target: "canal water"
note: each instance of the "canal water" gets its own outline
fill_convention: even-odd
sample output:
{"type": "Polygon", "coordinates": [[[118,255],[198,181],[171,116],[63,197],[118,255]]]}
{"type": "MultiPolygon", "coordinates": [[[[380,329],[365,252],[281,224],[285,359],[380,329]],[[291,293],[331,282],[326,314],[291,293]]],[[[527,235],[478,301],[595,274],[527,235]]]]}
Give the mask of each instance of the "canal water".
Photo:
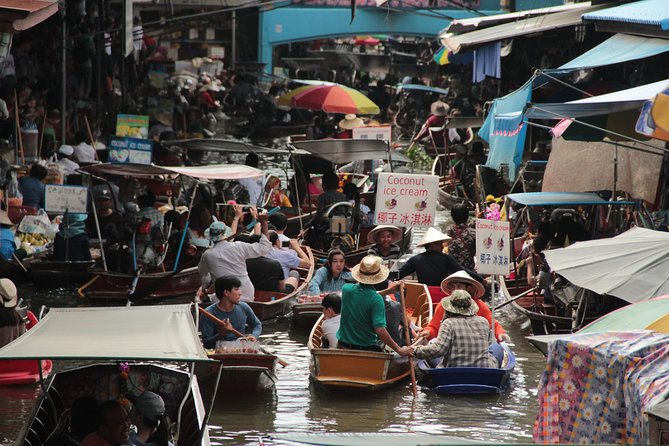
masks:
{"type": "MultiPolygon", "coordinates": [[[[511,337],[517,362],[510,389],[501,395],[445,397],[419,390],[418,396],[414,401],[409,381],[382,392],[348,395],[328,394],[313,387],[309,381],[309,354],[307,347],[308,332],[292,327],[290,319],[286,318],[265,325],[261,339],[268,349],[289,363],[288,367],[278,369],[278,382],[275,390],[259,397],[240,397],[222,398],[217,401],[210,423],[210,436],[213,444],[237,445],[284,444],[268,438],[277,433],[284,434],[364,432],[385,433],[415,433],[453,436],[490,441],[531,442],[532,428],[537,412],[537,385],[545,364],[545,358],[523,338],[529,334],[529,325],[507,305],[496,315],[511,337]]],[[[28,414],[38,393],[37,385],[20,387],[0,387],[0,444],[7,444],[14,440],[28,414]]],[[[85,305],[72,289],[34,289],[30,286],[20,287],[20,294],[35,312],[43,305],[54,307],[69,307],[85,305]]],[[[442,227],[447,224],[447,212],[438,212],[438,221],[442,227]]],[[[414,246],[424,231],[419,230],[414,232],[414,246]]]]}

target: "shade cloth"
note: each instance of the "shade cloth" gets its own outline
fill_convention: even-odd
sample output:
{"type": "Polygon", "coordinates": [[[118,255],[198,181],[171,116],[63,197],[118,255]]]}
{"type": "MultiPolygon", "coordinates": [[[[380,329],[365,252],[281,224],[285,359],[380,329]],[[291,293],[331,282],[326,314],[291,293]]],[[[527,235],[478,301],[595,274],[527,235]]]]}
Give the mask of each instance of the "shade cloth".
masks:
{"type": "Polygon", "coordinates": [[[186,361],[208,361],[207,355],[198,337],[190,305],[181,305],[140,306],[134,307],[58,308],[54,308],[33,328],[0,350],[0,359],[79,359],[186,361]]]}
{"type": "Polygon", "coordinates": [[[642,0],[622,5],[585,13],[582,18],[584,21],[597,22],[604,22],[608,21],[642,25],[657,27],[662,30],[669,30],[669,11],[666,7],[666,0],[642,0]]]}
{"type": "Polygon", "coordinates": [[[548,250],[543,252],[552,271],[556,272],[575,285],[598,293],[611,295],[632,303],[664,295],[669,294],[669,233],[636,227],[612,238],[577,242],[568,247],[548,250]]]}
{"type": "Polygon", "coordinates": [[[610,203],[593,193],[569,192],[529,192],[527,193],[516,193],[506,195],[510,200],[522,205],[531,206],[567,206],[606,205],[610,203]]]}
{"type": "Polygon", "coordinates": [[[176,167],[166,167],[164,168],[177,173],[199,179],[220,180],[236,180],[248,178],[260,178],[264,177],[264,172],[251,166],[230,164],[218,164],[216,165],[209,165],[193,167],[180,166],[176,167]]]}
{"type": "MultiPolygon", "coordinates": [[[[614,190],[614,180],[615,146],[609,143],[599,142],[568,141],[562,138],[553,138],[552,148],[543,179],[542,192],[581,192],[605,190],[614,190]]],[[[629,194],[633,199],[642,199],[651,203],[655,202],[662,165],[662,156],[633,150],[626,147],[619,147],[617,151],[617,177],[615,189],[629,194]]],[[[661,149],[665,143],[659,141],[648,141],[649,144],[661,149]]],[[[648,149],[649,148],[633,142],[625,142],[626,146],[648,149]]]]}
{"type": "Polygon", "coordinates": [[[167,146],[181,146],[185,147],[189,150],[234,153],[251,153],[273,155],[285,155],[291,153],[287,150],[264,147],[239,141],[211,138],[199,138],[195,139],[188,139],[182,140],[164,141],[163,144],[167,146]]]}
{"type": "MultiPolygon", "coordinates": [[[[340,139],[336,140],[297,141],[292,143],[294,147],[303,150],[321,158],[328,160],[336,164],[343,164],[358,160],[373,160],[377,159],[386,160],[388,157],[388,144],[380,140],[369,140],[340,139]]],[[[403,153],[390,149],[391,160],[405,163],[412,162],[403,153]]]]}
{"type": "Polygon", "coordinates": [[[539,413],[534,426],[533,438],[536,443],[605,444],[649,444],[649,426],[645,411],[666,399],[669,391],[669,335],[646,331],[628,331],[575,335],[554,342],[549,345],[547,364],[539,384],[539,413]]]}

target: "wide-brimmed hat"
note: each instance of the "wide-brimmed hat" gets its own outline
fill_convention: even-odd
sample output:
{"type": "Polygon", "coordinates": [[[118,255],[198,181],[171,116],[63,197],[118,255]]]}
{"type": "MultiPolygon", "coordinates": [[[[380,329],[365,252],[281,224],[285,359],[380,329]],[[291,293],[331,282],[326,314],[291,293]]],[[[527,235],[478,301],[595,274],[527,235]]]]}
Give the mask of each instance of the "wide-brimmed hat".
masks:
{"type": "Polygon", "coordinates": [[[7,212],[5,211],[0,210],[0,224],[4,225],[13,226],[14,226],[14,224],[9,217],[7,212]]]}
{"type": "Polygon", "coordinates": [[[379,234],[382,232],[387,231],[391,232],[393,238],[391,243],[395,243],[402,239],[403,234],[401,229],[395,226],[389,225],[378,225],[368,233],[367,239],[369,243],[378,243],[377,239],[379,234]]]}
{"type": "Polygon", "coordinates": [[[436,101],[431,104],[430,109],[432,115],[439,116],[443,116],[447,115],[450,109],[449,105],[441,101],[436,101]]]}
{"type": "Polygon", "coordinates": [[[165,404],[162,398],[156,393],[149,391],[145,391],[136,398],[134,402],[134,405],[138,412],[148,419],[154,421],[159,417],[165,414],[165,404]]]}
{"type": "Polygon", "coordinates": [[[430,227],[424,235],[421,240],[416,246],[421,247],[429,244],[434,242],[451,240],[451,237],[432,227],[430,227]]]}
{"type": "Polygon", "coordinates": [[[218,221],[214,221],[205,231],[205,237],[215,243],[225,239],[232,235],[232,230],[225,223],[218,221]]]}
{"type": "Polygon", "coordinates": [[[351,270],[352,277],[358,282],[364,284],[372,285],[380,283],[387,279],[390,270],[384,265],[381,258],[373,255],[369,255],[364,257],[358,265],[354,266],[351,270]]]}
{"type": "Polygon", "coordinates": [[[18,300],[17,290],[15,284],[11,280],[3,277],[0,281],[0,300],[3,306],[7,308],[12,308],[17,306],[18,300]]]}
{"type": "Polygon", "coordinates": [[[73,147],[70,145],[61,145],[59,149],[58,148],[58,153],[59,153],[66,156],[70,156],[74,154],[74,147],[73,147]]]}
{"type": "Polygon", "coordinates": [[[362,119],[358,117],[354,114],[347,114],[344,119],[340,120],[338,125],[340,129],[344,129],[349,130],[354,128],[363,127],[364,123],[362,119]]]}
{"type": "Polygon", "coordinates": [[[167,126],[171,126],[173,122],[173,118],[172,113],[164,110],[155,114],[154,119],[161,124],[167,126]]]}
{"type": "Polygon", "coordinates": [[[458,315],[467,316],[472,316],[477,314],[479,307],[466,290],[454,290],[449,297],[446,297],[441,300],[441,304],[446,312],[458,315]]]}
{"type": "Polygon", "coordinates": [[[460,270],[450,275],[441,282],[441,288],[443,291],[448,293],[447,286],[452,283],[466,283],[475,287],[476,289],[476,294],[473,298],[480,298],[485,292],[483,285],[474,279],[464,270],[460,270]]]}

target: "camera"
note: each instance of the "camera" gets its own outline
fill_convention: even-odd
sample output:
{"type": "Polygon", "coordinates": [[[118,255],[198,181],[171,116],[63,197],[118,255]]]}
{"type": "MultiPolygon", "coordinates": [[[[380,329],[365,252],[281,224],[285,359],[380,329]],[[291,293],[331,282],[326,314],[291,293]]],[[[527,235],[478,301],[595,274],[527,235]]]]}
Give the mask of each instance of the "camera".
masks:
{"type": "Polygon", "coordinates": [[[285,248],[290,247],[290,241],[283,241],[281,244],[282,247],[285,248]]]}

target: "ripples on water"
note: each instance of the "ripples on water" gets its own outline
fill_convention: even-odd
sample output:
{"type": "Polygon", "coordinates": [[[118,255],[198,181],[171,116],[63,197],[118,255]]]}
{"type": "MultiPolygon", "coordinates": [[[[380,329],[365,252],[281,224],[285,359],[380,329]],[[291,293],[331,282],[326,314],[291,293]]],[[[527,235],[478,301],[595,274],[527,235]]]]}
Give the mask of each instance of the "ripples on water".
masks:
{"type": "MultiPolygon", "coordinates": [[[[523,442],[531,441],[532,426],[538,409],[536,387],[546,360],[523,338],[530,332],[524,320],[507,306],[496,315],[512,338],[517,361],[511,389],[504,394],[495,396],[447,397],[421,391],[414,402],[408,381],[388,390],[375,393],[340,395],[324,393],[310,385],[308,368],[310,356],[306,346],[309,332],[292,330],[289,318],[265,325],[261,338],[268,348],[290,364],[286,368],[279,368],[276,389],[258,397],[243,397],[219,398],[210,421],[210,436],[213,444],[257,445],[275,433],[289,434],[353,432],[416,433],[453,436],[490,441],[523,442]]],[[[37,386],[0,388],[0,444],[6,444],[16,437],[38,393],[37,386]]],[[[20,288],[21,294],[35,312],[42,304],[54,307],[69,307],[85,305],[72,289],[34,290],[29,286],[20,288]]],[[[445,226],[448,212],[438,212],[438,221],[445,226]]],[[[422,236],[423,231],[415,231],[414,243],[422,236]]]]}

